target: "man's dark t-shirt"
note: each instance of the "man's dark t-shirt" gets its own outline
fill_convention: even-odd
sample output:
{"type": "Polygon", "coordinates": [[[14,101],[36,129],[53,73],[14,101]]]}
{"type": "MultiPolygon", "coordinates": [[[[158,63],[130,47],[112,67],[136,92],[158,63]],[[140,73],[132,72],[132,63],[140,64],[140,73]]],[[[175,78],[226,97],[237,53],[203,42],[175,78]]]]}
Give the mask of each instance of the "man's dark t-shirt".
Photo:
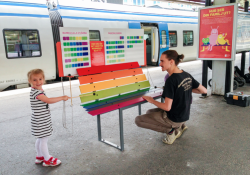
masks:
{"type": "Polygon", "coordinates": [[[174,73],[166,80],[164,90],[162,96],[163,98],[167,97],[174,100],[173,101],[172,106],[170,111],[166,111],[168,117],[171,121],[176,122],[184,122],[188,120],[189,118],[190,112],[190,108],[192,96],[192,89],[194,89],[198,88],[199,84],[191,75],[184,71],[181,73],[174,73]]]}

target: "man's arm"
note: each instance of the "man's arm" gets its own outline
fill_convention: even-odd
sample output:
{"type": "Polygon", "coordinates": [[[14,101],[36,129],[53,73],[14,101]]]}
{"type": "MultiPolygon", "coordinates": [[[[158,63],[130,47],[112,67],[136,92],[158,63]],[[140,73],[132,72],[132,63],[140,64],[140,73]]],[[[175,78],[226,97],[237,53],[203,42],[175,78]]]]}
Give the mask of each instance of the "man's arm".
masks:
{"type": "Polygon", "coordinates": [[[170,111],[170,110],[172,106],[173,99],[167,98],[166,96],[165,101],[166,102],[162,103],[157,101],[152,98],[153,97],[147,96],[143,96],[144,99],[148,101],[148,102],[153,104],[159,108],[160,108],[166,111],[170,111]]]}
{"type": "Polygon", "coordinates": [[[207,94],[207,89],[203,86],[201,84],[197,87],[199,88],[193,89],[192,90],[193,93],[202,94],[207,94]]]}

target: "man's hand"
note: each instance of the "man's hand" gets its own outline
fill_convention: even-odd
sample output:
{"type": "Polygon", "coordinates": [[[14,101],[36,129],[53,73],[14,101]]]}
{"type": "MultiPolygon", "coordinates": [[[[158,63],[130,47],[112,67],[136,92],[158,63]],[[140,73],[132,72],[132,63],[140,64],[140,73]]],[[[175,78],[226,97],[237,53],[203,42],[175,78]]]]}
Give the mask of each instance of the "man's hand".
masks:
{"type": "Polygon", "coordinates": [[[143,98],[149,102],[149,103],[153,103],[153,101],[155,101],[152,97],[148,96],[142,96],[142,98],[143,98]]]}

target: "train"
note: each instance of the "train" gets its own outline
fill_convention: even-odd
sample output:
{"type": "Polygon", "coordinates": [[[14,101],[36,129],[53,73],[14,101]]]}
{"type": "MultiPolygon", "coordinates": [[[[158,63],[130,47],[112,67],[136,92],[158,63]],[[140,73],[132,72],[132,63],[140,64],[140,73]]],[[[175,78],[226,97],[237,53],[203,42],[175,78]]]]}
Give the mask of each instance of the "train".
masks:
{"type": "Polygon", "coordinates": [[[56,49],[56,43],[60,41],[59,27],[78,27],[89,28],[90,41],[99,41],[103,40],[103,28],[144,29],[144,40],[146,40],[147,64],[157,66],[159,63],[161,53],[166,50],[173,49],[185,55],[184,61],[188,61],[195,60],[197,51],[198,12],[169,9],[153,8],[136,6],[113,4],[108,3],[86,2],[78,0],[71,1],[65,0],[58,0],[57,9],[48,10],[44,0],[14,0],[4,1],[0,0],[0,27],[2,31],[2,35],[0,35],[0,92],[11,86],[17,88],[28,87],[27,72],[32,69],[37,68],[44,69],[46,80],[54,80],[58,79],[58,71],[56,49]]]}

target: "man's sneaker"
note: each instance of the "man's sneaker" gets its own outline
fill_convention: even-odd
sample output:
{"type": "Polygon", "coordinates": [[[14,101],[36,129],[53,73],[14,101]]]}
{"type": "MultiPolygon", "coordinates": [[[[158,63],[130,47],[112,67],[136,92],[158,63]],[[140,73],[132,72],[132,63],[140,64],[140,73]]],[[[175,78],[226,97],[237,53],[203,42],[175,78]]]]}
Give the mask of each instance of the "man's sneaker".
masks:
{"type": "Polygon", "coordinates": [[[42,163],[44,161],[44,157],[37,157],[36,155],[36,158],[35,163],[38,164],[42,163]]]}
{"type": "Polygon", "coordinates": [[[166,134],[166,138],[162,139],[163,142],[167,144],[172,144],[176,139],[177,138],[178,138],[181,133],[181,132],[177,130],[178,132],[176,135],[174,130],[173,134],[169,135],[170,134],[166,134]]]}
{"type": "Polygon", "coordinates": [[[56,158],[51,157],[48,161],[44,160],[43,162],[43,166],[56,166],[62,163],[61,162],[61,161],[56,158]]]}
{"type": "Polygon", "coordinates": [[[177,138],[179,138],[186,129],[187,129],[189,128],[185,125],[182,125],[180,129],[179,128],[180,134],[180,136],[179,134],[177,138]]]}

